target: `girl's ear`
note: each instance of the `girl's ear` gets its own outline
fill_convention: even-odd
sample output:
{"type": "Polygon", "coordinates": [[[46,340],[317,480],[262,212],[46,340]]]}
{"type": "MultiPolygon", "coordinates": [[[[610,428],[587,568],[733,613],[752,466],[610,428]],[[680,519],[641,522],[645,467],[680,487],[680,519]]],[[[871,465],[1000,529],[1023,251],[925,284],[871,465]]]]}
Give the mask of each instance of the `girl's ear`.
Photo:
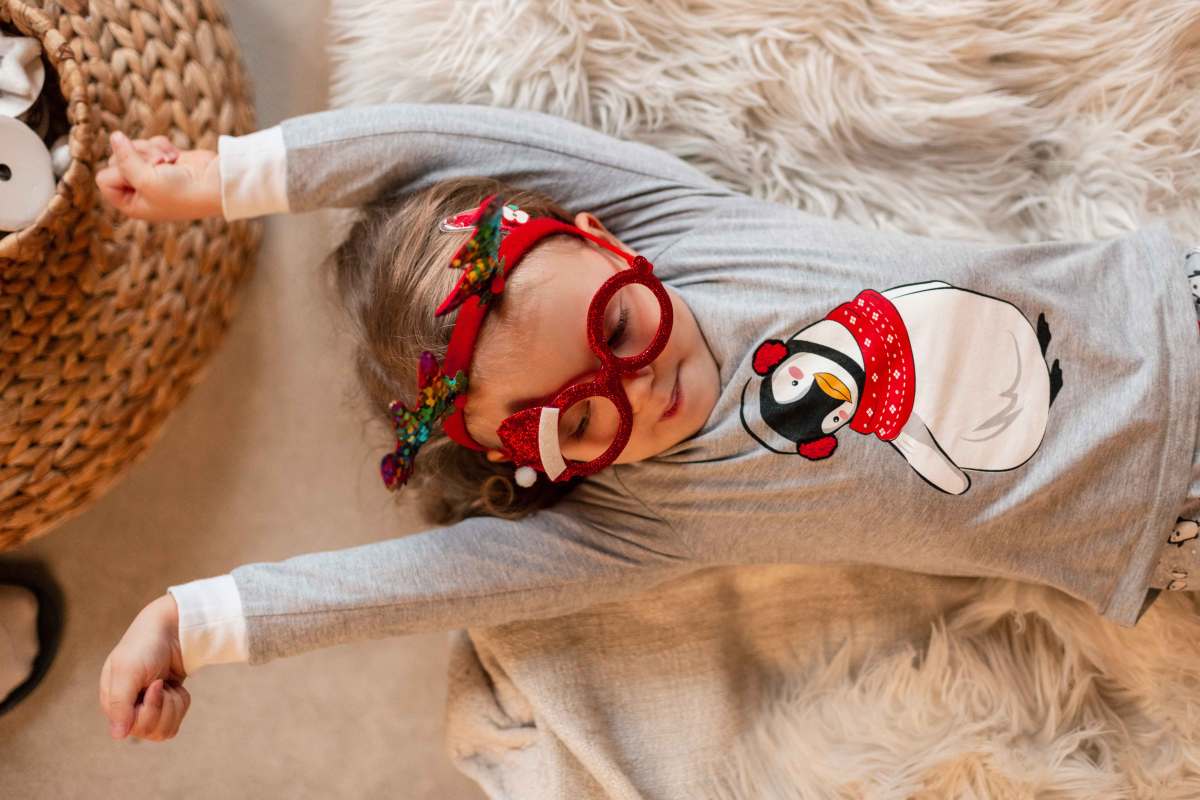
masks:
{"type": "Polygon", "coordinates": [[[510,459],[504,456],[502,452],[494,449],[487,450],[487,459],[491,462],[497,462],[510,461],[510,459]]]}
{"type": "Polygon", "coordinates": [[[604,226],[595,216],[588,212],[580,212],[574,216],[573,222],[575,226],[585,231],[601,238],[613,245],[627,251],[630,249],[626,246],[610,232],[604,226]]]}

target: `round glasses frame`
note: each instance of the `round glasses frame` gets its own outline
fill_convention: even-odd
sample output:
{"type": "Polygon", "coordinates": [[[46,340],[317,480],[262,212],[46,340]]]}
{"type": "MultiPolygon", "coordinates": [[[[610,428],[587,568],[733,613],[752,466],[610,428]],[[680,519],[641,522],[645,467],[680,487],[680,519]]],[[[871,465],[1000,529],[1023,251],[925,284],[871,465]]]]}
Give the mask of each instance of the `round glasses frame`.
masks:
{"type": "Polygon", "coordinates": [[[617,273],[605,281],[597,291],[589,305],[586,327],[590,350],[601,360],[601,367],[595,377],[559,390],[551,402],[543,406],[563,410],[591,397],[604,397],[614,404],[620,416],[619,426],[611,444],[602,454],[586,462],[564,460],[567,468],[553,480],[560,483],[573,477],[594,474],[612,463],[626,447],[632,431],[632,408],[623,386],[622,377],[634,374],[659,356],[665,347],[673,327],[673,309],[670,297],[657,276],[653,274],[653,265],[642,256],[635,256],[630,263],[630,268],[617,273]],[[619,356],[609,347],[604,330],[605,309],[617,291],[634,284],[645,286],[653,293],[659,304],[660,314],[658,328],[649,345],[641,353],[626,357],[619,356]]]}

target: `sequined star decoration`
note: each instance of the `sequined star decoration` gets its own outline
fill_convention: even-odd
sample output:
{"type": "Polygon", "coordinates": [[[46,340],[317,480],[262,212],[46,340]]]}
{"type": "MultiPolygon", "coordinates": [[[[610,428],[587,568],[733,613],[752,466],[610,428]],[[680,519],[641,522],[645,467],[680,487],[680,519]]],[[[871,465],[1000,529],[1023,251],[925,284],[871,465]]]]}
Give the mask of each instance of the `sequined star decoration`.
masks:
{"type": "Polygon", "coordinates": [[[412,474],[414,461],[421,446],[429,439],[434,425],[453,407],[456,397],[466,392],[467,376],[461,369],[452,377],[447,377],[433,354],[427,351],[420,357],[418,378],[419,390],[413,411],[397,400],[389,406],[389,414],[395,424],[396,449],[382,458],[380,466],[381,476],[388,490],[395,490],[404,485],[412,474]]]}
{"type": "Polygon", "coordinates": [[[504,281],[503,261],[498,257],[503,213],[503,206],[494,194],[486,200],[479,215],[475,230],[471,237],[457,252],[451,260],[450,268],[463,270],[463,274],[453,290],[435,312],[435,316],[440,316],[458,307],[472,295],[478,296],[480,304],[485,305],[503,291],[504,281]]]}

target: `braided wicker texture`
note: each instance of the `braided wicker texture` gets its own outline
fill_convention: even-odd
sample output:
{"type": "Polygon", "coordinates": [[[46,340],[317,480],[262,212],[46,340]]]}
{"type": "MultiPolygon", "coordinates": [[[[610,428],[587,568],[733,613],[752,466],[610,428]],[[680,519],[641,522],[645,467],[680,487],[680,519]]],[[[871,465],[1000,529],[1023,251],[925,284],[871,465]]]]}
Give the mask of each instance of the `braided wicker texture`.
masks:
{"type": "Polygon", "coordinates": [[[31,227],[0,238],[0,551],[44,533],[87,508],[136,463],[159,434],[166,417],[196,383],[234,312],[236,287],[248,273],[261,238],[261,223],[212,219],[189,223],[147,223],[128,219],[101,202],[93,177],[108,159],[108,132],[118,128],[133,138],[166,135],[180,149],[216,149],[220,134],[241,135],[255,130],[252,90],[240,64],[236,42],[222,7],[214,0],[60,0],[0,0],[0,23],[39,40],[56,76],[69,129],[71,161],[52,201],[31,227]]]}

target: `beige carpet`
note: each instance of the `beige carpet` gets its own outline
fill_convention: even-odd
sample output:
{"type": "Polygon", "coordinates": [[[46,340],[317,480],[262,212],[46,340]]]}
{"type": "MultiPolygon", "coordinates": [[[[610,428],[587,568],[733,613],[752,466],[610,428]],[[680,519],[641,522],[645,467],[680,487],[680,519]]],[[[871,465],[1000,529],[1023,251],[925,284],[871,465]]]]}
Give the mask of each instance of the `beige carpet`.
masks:
{"type": "MultiPolygon", "coordinates": [[[[345,399],[351,373],[345,365],[348,349],[316,272],[324,248],[331,244],[322,215],[269,218],[258,270],[244,289],[238,314],[205,379],[167,424],[163,437],[124,482],[78,520],[0,559],[44,559],[63,585],[67,616],[62,647],[44,683],[0,721],[0,797],[24,800],[179,798],[403,798],[415,800],[480,797],[473,784],[454,770],[442,749],[446,643],[442,635],[375,641],[320,651],[258,667],[214,665],[187,679],[193,703],[177,738],[166,743],[110,740],[98,702],[98,678],[104,659],[139,610],[173,583],[220,574],[241,563],[277,560],[308,551],[350,546],[414,530],[379,489],[375,463],[361,443],[362,415],[345,399]]],[[[325,1],[258,0],[227,4],[249,73],[255,81],[260,126],[326,107],[325,1]]]]}

